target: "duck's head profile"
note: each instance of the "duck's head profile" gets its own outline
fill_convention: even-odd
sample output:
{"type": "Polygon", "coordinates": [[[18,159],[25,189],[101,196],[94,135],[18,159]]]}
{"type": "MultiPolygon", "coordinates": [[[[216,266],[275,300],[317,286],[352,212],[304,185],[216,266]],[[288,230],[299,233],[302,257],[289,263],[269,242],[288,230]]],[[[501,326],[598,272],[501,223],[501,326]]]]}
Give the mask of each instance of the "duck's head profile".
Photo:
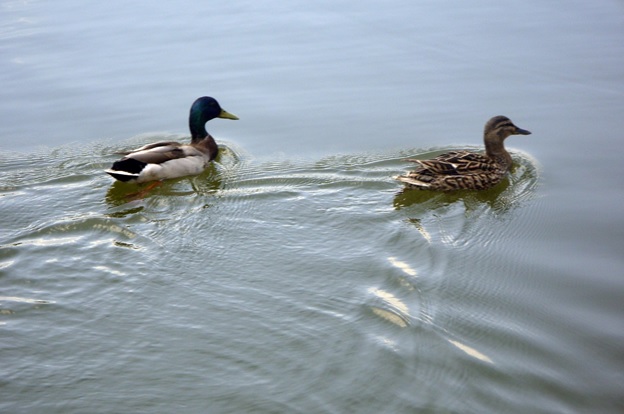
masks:
{"type": "Polygon", "coordinates": [[[485,124],[484,133],[484,142],[487,155],[491,157],[502,155],[508,162],[511,166],[511,157],[504,148],[504,140],[511,135],[529,135],[531,132],[518,127],[506,116],[499,115],[492,118],[485,124]]]}
{"type": "Polygon", "coordinates": [[[238,120],[238,117],[222,109],[217,100],[211,97],[204,96],[197,99],[195,101],[191,106],[189,118],[189,127],[193,139],[202,139],[208,135],[205,128],[205,123],[215,118],[220,118],[238,120]]]}
{"type": "Polygon", "coordinates": [[[530,131],[522,129],[513,124],[513,123],[509,118],[505,116],[500,115],[492,118],[485,124],[484,133],[485,137],[491,136],[492,137],[497,137],[497,139],[501,141],[511,135],[529,135],[532,133],[530,131]]]}

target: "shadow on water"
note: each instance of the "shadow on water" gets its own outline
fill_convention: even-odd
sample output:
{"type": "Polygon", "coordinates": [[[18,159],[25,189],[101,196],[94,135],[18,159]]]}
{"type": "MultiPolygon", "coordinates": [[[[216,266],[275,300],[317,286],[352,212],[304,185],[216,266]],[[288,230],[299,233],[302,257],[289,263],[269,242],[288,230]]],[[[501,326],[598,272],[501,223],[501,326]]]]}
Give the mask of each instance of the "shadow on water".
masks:
{"type": "Polygon", "coordinates": [[[182,197],[196,194],[201,195],[211,194],[217,192],[222,186],[222,179],[216,166],[212,163],[202,174],[192,177],[184,177],[166,180],[160,182],[156,181],[138,184],[134,183],[126,183],[118,181],[114,181],[111,185],[106,194],[106,202],[112,207],[116,207],[134,201],[156,196],[175,197],[182,197]]]}
{"type": "Polygon", "coordinates": [[[510,184],[509,179],[505,178],[501,183],[490,189],[478,192],[467,190],[462,190],[446,193],[433,191],[412,189],[402,189],[395,197],[393,203],[394,207],[399,210],[415,205],[422,205],[434,209],[439,205],[443,206],[463,201],[468,211],[479,205],[486,204],[491,208],[503,212],[509,206],[500,202],[499,197],[509,188],[510,184]]]}

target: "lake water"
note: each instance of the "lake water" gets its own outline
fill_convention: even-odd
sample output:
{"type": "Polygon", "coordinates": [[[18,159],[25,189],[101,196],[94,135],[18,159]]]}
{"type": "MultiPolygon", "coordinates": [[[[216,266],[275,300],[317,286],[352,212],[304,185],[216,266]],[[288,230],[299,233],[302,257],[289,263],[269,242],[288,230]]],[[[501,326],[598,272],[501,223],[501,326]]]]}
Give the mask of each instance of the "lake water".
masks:
{"type": "Polygon", "coordinates": [[[0,413],[624,413],[624,192],[621,143],[624,126],[624,5],[617,1],[408,2],[149,2],[20,1],[0,1],[0,413]],[[448,194],[405,191],[391,177],[408,169],[405,157],[433,155],[452,148],[481,148],[483,123],[501,113],[534,134],[508,138],[515,162],[510,178],[488,192],[448,194]],[[240,121],[214,120],[206,125],[224,151],[203,175],[168,181],[153,190],[115,182],[102,171],[119,157],[114,153],[162,139],[188,140],[187,113],[194,98],[212,95],[240,121]]]}

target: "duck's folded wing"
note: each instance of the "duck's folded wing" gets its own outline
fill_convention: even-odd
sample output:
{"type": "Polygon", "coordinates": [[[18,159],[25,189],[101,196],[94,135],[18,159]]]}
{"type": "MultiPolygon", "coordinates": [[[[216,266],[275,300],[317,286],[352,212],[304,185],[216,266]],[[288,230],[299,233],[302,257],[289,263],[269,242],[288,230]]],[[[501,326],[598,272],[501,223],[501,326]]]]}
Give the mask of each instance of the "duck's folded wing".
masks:
{"type": "Polygon", "coordinates": [[[475,172],[492,170],[494,166],[490,159],[481,154],[472,153],[467,151],[455,151],[440,155],[432,159],[425,160],[411,159],[405,160],[420,164],[420,169],[417,171],[422,174],[437,175],[462,175],[475,172]]]}
{"type": "Polygon", "coordinates": [[[459,173],[457,164],[452,162],[438,160],[432,159],[434,160],[415,160],[421,167],[419,172],[423,174],[440,175],[445,175],[449,174],[452,175],[459,173]]]}
{"type": "Polygon", "coordinates": [[[129,151],[122,151],[118,152],[118,154],[127,155],[137,152],[149,150],[161,147],[179,147],[183,144],[173,141],[161,141],[163,142],[158,142],[145,145],[139,148],[134,149],[129,151]]]}
{"type": "Polygon", "coordinates": [[[147,164],[161,164],[168,161],[195,155],[186,150],[178,144],[174,145],[163,145],[151,146],[148,148],[134,152],[126,156],[126,158],[131,158],[147,164]]]}

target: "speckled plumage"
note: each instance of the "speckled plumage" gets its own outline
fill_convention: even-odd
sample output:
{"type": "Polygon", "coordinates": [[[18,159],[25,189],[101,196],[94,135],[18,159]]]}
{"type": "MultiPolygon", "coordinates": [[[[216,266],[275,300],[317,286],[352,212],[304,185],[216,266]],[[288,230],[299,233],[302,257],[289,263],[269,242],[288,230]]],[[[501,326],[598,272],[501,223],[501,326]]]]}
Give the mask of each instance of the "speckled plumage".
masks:
{"type": "Polygon", "coordinates": [[[210,97],[201,97],[196,100],[191,107],[189,117],[189,127],[191,134],[191,144],[184,144],[173,142],[160,142],[146,145],[130,152],[120,160],[115,162],[110,169],[104,171],[116,179],[125,182],[132,181],[138,183],[200,174],[218,154],[218,147],[214,139],[205,129],[205,123],[214,118],[238,119],[238,117],[223,110],[215,99],[210,97]]]}
{"type": "Polygon", "coordinates": [[[512,159],[509,153],[504,149],[504,140],[511,135],[528,135],[532,132],[516,127],[506,116],[497,116],[490,119],[485,125],[484,132],[485,154],[463,151],[452,151],[428,160],[407,159],[407,161],[418,163],[418,168],[403,175],[397,176],[396,179],[404,183],[406,187],[423,190],[446,191],[451,191],[463,189],[474,190],[482,190],[490,188],[499,183],[510,169],[512,165],[512,159]]]}

